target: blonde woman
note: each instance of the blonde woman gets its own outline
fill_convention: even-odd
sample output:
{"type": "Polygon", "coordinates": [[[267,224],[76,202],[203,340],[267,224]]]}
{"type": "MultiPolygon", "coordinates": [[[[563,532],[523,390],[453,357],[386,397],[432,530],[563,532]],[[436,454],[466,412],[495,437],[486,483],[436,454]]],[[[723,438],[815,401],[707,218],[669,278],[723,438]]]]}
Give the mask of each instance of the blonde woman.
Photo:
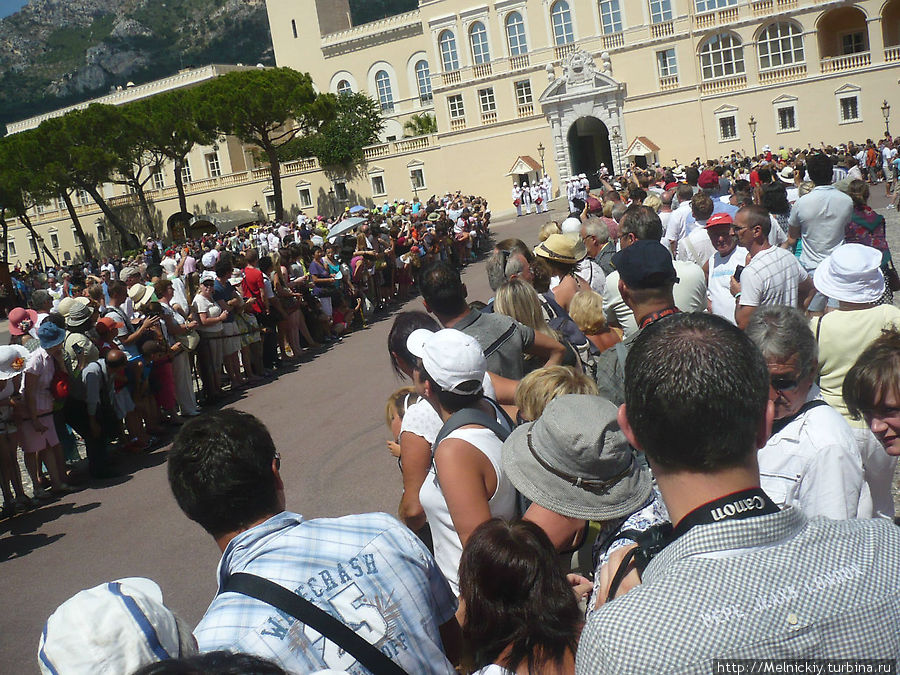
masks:
{"type": "Polygon", "coordinates": [[[584,394],[599,395],[597,385],[593,379],[569,366],[549,366],[535,370],[527,375],[520,381],[515,394],[515,405],[518,410],[518,423],[533,421],[539,418],[547,404],[556,397],[568,394],[584,394]]]}
{"type": "Polygon", "coordinates": [[[600,351],[608,349],[622,340],[623,334],[620,328],[611,328],[607,323],[603,307],[603,297],[592,291],[578,291],[573,297],[569,309],[569,315],[588,340],[600,351]]]}
{"type": "MultiPolygon", "coordinates": [[[[561,337],[548,326],[543,314],[539,297],[534,288],[528,283],[519,279],[512,279],[502,284],[497,290],[494,302],[494,311],[499,314],[504,314],[531,328],[536,332],[545,334],[555,340],[561,341],[561,337]]],[[[529,354],[525,354],[525,370],[529,372],[544,365],[529,354]]]]}
{"type": "Polygon", "coordinates": [[[559,223],[556,221],[550,221],[541,226],[538,235],[539,242],[545,241],[551,234],[558,234],[561,232],[559,223]]]}

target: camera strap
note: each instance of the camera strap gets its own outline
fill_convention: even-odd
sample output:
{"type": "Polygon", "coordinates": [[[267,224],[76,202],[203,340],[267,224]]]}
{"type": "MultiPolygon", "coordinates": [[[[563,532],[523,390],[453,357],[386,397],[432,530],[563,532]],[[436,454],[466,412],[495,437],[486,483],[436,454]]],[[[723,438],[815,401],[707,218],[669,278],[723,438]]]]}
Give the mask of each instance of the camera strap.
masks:
{"type": "Polygon", "coordinates": [[[627,538],[635,542],[637,546],[628,551],[613,576],[607,596],[607,602],[615,597],[621,582],[627,574],[632,563],[640,575],[652,559],[666,546],[695,526],[778,513],[780,509],[765,493],[762,489],[757,487],[729,494],[707,503],[693,510],[683,517],[675,528],[669,523],[652,527],[645,531],[626,530],[620,533],[617,538],[627,538]]]}

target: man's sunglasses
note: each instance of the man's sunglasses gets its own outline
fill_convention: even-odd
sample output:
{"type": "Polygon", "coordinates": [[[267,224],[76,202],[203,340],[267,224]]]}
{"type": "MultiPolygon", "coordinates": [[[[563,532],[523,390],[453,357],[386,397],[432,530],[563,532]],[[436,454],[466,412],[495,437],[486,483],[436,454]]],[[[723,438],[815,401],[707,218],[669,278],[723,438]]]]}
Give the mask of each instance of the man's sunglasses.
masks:
{"type": "Polygon", "coordinates": [[[783,392],[792,390],[797,388],[799,384],[799,380],[793,377],[777,376],[771,376],[770,379],[771,386],[774,390],[783,392]]]}

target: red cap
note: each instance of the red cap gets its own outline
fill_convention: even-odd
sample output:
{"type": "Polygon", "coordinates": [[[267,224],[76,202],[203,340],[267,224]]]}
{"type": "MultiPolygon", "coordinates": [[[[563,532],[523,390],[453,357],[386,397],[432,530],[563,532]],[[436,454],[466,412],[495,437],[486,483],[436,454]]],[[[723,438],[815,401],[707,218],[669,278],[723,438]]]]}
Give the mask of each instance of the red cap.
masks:
{"type": "Polygon", "coordinates": [[[670,182],[665,185],[664,188],[666,191],[674,188],[677,187],[678,183],[676,182],[670,182]]]}
{"type": "Polygon", "coordinates": [[[96,328],[98,333],[107,334],[111,334],[117,332],[119,328],[125,325],[120,322],[115,322],[111,317],[102,317],[96,323],[96,328]]]}
{"type": "Polygon", "coordinates": [[[698,179],[698,186],[701,188],[717,188],[719,184],[718,174],[714,170],[706,169],[700,175],[698,179]]]}
{"type": "Polygon", "coordinates": [[[706,229],[721,225],[733,225],[733,218],[727,213],[714,213],[707,221],[705,227],[706,229]]]}

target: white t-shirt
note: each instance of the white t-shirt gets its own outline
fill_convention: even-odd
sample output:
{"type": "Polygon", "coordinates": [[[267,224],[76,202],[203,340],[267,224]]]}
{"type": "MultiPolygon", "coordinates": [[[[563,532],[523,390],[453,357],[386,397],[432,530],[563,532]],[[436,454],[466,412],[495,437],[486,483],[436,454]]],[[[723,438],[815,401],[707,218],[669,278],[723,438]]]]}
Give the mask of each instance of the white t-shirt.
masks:
{"type": "Polygon", "coordinates": [[[735,300],[730,291],[730,280],[738,265],[745,265],[748,252],[745,248],[737,246],[730,254],[724,257],[717,251],[709,258],[708,267],[708,294],[711,304],[712,313],[722,317],[735,324],[735,300]]]}
{"type": "MultiPolygon", "coordinates": [[[[203,313],[207,313],[210,318],[216,318],[220,316],[222,312],[221,306],[214,300],[208,299],[199,293],[195,297],[192,306],[197,314],[203,313]]],[[[223,329],[222,321],[208,326],[203,325],[198,319],[198,330],[202,333],[210,334],[221,332],[223,329]]]]}
{"type": "Polygon", "coordinates": [[[687,235],[687,221],[692,215],[692,211],[690,202],[686,202],[675,209],[669,218],[666,226],[664,238],[670,242],[676,242],[687,235]]]}
{"type": "Polygon", "coordinates": [[[715,253],[715,249],[705,228],[699,227],[693,230],[689,235],[681,239],[678,243],[676,257],[677,260],[691,262],[701,266],[715,253]]]}
{"type": "Polygon", "coordinates": [[[741,293],[739,304],[745,306],[784,305],[794,307],[798,306],[798,294],[799,284],[808,279],[809,275],[794,255],[784,248],[770,247],[757,253],[743,272],[741,278],[741,293]]]}

